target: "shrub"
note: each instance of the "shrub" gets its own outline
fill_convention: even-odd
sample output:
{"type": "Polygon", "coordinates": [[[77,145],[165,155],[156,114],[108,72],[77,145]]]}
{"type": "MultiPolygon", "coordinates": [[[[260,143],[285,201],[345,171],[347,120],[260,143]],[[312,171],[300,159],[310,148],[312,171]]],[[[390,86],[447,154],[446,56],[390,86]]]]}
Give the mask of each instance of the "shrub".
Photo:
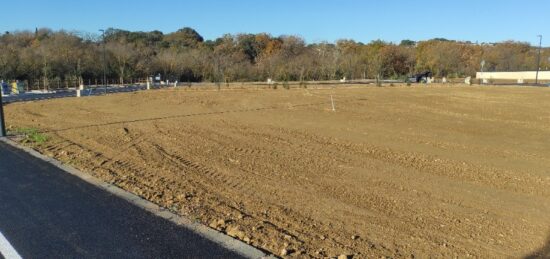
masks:
{"type": "Polygon", "coordinates": [[[39,132],[38,129],[34,128],[20,128],[15,131],[16,133],[24,135],[26,137],[23,139],[23,143],[37,144],[41,144],[45,143],[48,139],[48,137],[44,134],[39,132]]]}
{"type": "Polygon", "coordinates": [[[283,88],[289,90],[290,88],[290,86],[288,82],[286,81],[284,81],[283,84],[283,88]]]}

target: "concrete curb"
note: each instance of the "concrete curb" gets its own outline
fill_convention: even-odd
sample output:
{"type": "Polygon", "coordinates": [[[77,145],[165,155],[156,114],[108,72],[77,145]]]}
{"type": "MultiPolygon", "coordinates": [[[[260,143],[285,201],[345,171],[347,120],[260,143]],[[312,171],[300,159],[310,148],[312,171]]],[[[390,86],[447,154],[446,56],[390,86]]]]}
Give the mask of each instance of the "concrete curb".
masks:
{"type": "Polygon", "coordinates": [[[159,206],[136,195],[122,189],[116,186],[102,181],[88,174],[82,172],[70,166],[63,164],[59,161],[44,155],[28,147],[23,146],[16,142],[5,137],[0,137],[0,141],[22,150],[37,158],[47,162],[85,181],[129,202],[134,205],[144,209],[159,217],[166,219],[180,226],[184,227],[213,242],[223,247],[247,258],[277,258],[272,255],[266,253],[254,247],[201,224],[175,214],[159,206]]]}

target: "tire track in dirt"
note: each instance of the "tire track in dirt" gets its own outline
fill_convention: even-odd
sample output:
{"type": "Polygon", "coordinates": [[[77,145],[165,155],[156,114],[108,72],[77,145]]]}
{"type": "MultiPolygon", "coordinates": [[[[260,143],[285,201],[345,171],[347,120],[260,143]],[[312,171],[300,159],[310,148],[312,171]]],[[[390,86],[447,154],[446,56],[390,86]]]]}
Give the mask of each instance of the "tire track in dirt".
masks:
{"type": "MultiPolygon", "coordinates": [[[[207,180],[208,183],[217,182],[223,185],[219,187],[224,189],[228,186],[236,188],[234,194],[244,194],[250,197],[256,197],[255,192],[249,192],[242,188],[247,185],[253,184],[254,183],[245,178],[236,180],[235,176],[227,177],[227,176],[222,180],[218,179],[221,175],[217,173],[213,180],[207,180]]],[[[213,139],[213,136],[217,134],[205,129],[196,129],[196,131],[192,130],[189,134],[192,134],[194,140],[201,143],[202,147],[209,147],[206,143],[213,139]],[[197,133],[201,131],[201,135],[197,133]],[[202,137],[204,136],[209,136],[206,138],[202,137]]],[[[178,160],[187,166],[191,166],[204,172],[207,171],[212,172],[213,170],[210,169],[204,170],[204,168],[196,163],[177,155],[172,154],[165,151],[160,152],[165,156],[171,156],[177,160],[178,160]]],[[[263,153],[270,153],[256,148],[220,148],[226,151],[218,150],[216,152],[217,156],[227,154],[227,152],[231,152],[243,150],[250,150],[250,152],[244,152],[254,154],[263,153]]],[[[231,147],[232,145],[225,143],[221,143],[213,140],[214,146],[221,147],[231,147]]],[[[262,174],[256,173],[239,167],[239,170],[245,172],[245,175],[250,174],[257,176],[262,176],[262,174]]],[[[296,227],[286,229],[298,229],[299,226],[304,226],[306,221],[299,221],[296,225],[296,227]]],[[[293,234],[290,236],[296,236],[299,242],[303,243],[298,236],[304,236],[304,234],[293,234]]],[[[277,227],[278,230],[289,235],[288,230],[283,232],[285,228],[281,227],[277,227]]],[[[166,135],[173,136],[177,134],[171,132],[168,134],[163,133],[159,135],[168,136],[166,135]]],[[[289,209],[285,209],[285,215],[289,214],[289,209]]],[[[188,129],[183,130],[180,128],[177,132],[187,131],[188,129]]],[[[258,200],[262,200],[266,198],[254,198],[258,200]]],[[[223,136],[223,139],[228,139],[227,136],[223,136]]],[[[212,176],[210,172],[205,174],[212,176]]],[[[301,185],[306,187],[308,183],[301,185]]],[[[335,239],[332,243],[338,243],[335,239]]],[[[158,150],[163,148],[157,146],[158,150]]],[[[295,218],[303,218],[302,214],[301,216],[295,218]]],[[[273,179],[272,177],[268,177],[266,178],[273,179]]],[[[287,223],[288,225],[288,218],[286,218],[287,223]]],[[[237,141],[242,144],[242,141],[237,141]]],[[[318,238],[316,237],[308,237],[311,238],[318,238]]]]}
{"type": "Polygon", "coordinates": [[[472,164],[465,161],[455,161],[433,157],[417,153],[407,152],[400,152],[386,148],[363,144],[359,144],[332,139],[324,137],[311,137],[311,134],[295,130],[283,129],[291,132],[290,136],[298,135],[313,142],[338,147],[338,152],[346,153],[349,155],[357,154],[356,155],[362,154],[372,158],[390,163],[395,163],[407,168],[412,168],[417,170],[442,176],[449,177],[473,183],[481,184],[516,192],[539,195],[550,195],[550,179],[545,179],[532,175],[527,172],[521,172],[521,178],[513,176],[519,172],[513,172],[501,169],[482,166],[472,164]]]}
{"type": "MultiPolygon", "coordinates": [[[[380,225],[402,225],[405,227],[399,231],[406,233],[411,230],[411,226],[417,226],[417,229],[426,228],[426,226],[421,224],[414,224],[418,222],[409,222],[411,221],[404,218],[400,218],[399,222],[395,222],[389,223],[388,222],[380,223],[380,225]]],[[[338,148],[337,153],[346,153],[342,150],[347,149],[353,146],[345,143],[343,144],[337,144],[338,148]]],[[[340,190],[335,193],[342,194],[347,194],[348,198],[346,195],[341,195],[342,198],[348,202],[354,200],[349,198],[353,196],[343,190],[340,190]]],[[[312,150],[331,150],[325,146],[317,149],[315,145],[311,145],[309,142],[306,146],[312,150]]],[[[366,203],[370,206],[377,204],[377,202],[372,201],[369,197],[361,197],[361,201],[370,201],[366,203]]],[[[446,203],[452,203],[458,206],[465,207],[458,202],[451,200],[440,200],[446,203]]],[[[292,140],[292,136],[301,135],[293,132],[284,137],[288,140],[292,140]]],[[[328,145],[333,145],[338,142],[332,140],[330,141],[320,142],[328,145]]],[[[391,202],[386,199],[379,202],[378,204],[391,204],[391,202]]],[[[386,216],[396,217],[398,213],[391,213],[386,216]]],[[[368,152],[357,152],[358,157],[359,156],[368,152]]],[[[438,238],[443,241],[445,238],[443,234],[438,238]]],[[[410,213],[401,213],[404,214],[414,215],[414,211],[410,213]]],[[[269,132],[265,128],[260,130],[263,132],[269,132]]],[[[301,171],[303,174],[306,170],[303,167],[301,171]]],[[[311,155],[307,153],[301,154],[305,156],[311,155]]],[[[265,139],[266,135],[262,133],[262,137],[265,139]]],[[[380,211],[388,210],[386,205],[384,209],[380,211]]],[[[483,220],[486,226],[489,223],[483,220]]],[[[250,132],[246,132],[246,135],[250,135],[250,132]]],[[[388,162],[396,162],[393,159],[388,162]]],[[[387,153],[385,153],[384,157],[387,157],[387,153]]],[[[379,155],[375,157],[379,160],[379,155]]],[[[414,231],[410,233],[414,236],[414,231]]],[[[357,204],[358,208],[362,205],[357,204]]],[[[434,232],[441,231],[436,229],[434,232]]],[[[447,224],[450,222],[441,222],[447,224]]],[[[496,226],[493,228],[498,229],[498,227],[496,226]]],[[[419,169],[417,168],[413,168],[414,170],[419,169]]],[[[403,207],[398,209],[403,210],[403,207]]],[[[427,167],[420,167],[425,169],[427,167]]],[[[388,211],[397,211],[395,210],[390,210],[388,211]]],[[[296,150],[294,147],[292,150],[296,150]]],[[[388,161],[386,158],[384,161],[388,161]]],[[[430,168],[426,169],[430,171],[430,168]]],[[[475,225],[473,222],[471,225],[475,225]]],[[[413,230],[416,227],[412,227],[413,230]]],[[[387,187],[386,187],[388,189],[392,189],[387,187]]],[[[481,222],[477,223],[480,224],[481,222]]]]}
{"type": "MultiPolygon", "coordinates": [[[[256,192],[252,191],[255,188],[250,188],[248,185],[255,183],[243,178],[239,178],[234,175],[230,176],[222,174],[212,169],[207,169],[207,168],[189,160],[183,158],[177,155],[171,155],[164,151],[163,152],[166,156],[170,156],[174,158],[185,166],[194,168],[204,175],[211,179],[205,181],[215,187],[217,186],[211,183],[216,182],[222,185],[224,188],[229,186],[234,189],[235,194],[243,195],[243,194],[249,197],[253,197],[257,200],[262,200],[262,198],[256,196],[256,192]]],[[[264,150],[244,148],[221,148],[227,151],[234,151],[250,155],[256,155],[262,153],[264,150]]],[[[265,218],[261,220],[275,228],[280,232],[286,235],[291,234],[282,227],[277,225],[277,223],[270,222],[268,218],[265,218]]],[[[265,175],[259,174],[252,171],[246,171],[246,173],[265,178],[272,178],[265,175]]],[[[208,135],[209,137],[212,132],[204,132],[200,135],[196,134],[196,131],[191,133],[197,140],[197,136],[208,135]]],[[[212,141],[211,137],[207,139],[199,137],[198,143],[200,141],[203,145],[208,141],[212,141]]],[[[220,147],[227,147],[227,146],[214,141],[215,146],[220,147]]],[[[222,150],[216,150],[221,154],[226,154],[220,152],[222,150]]],[[[297,240],[300,244],[304,241],[297,240]]],[[[295,237],[297,235],[291,235],[295,237]]],[[[158,147],[156,148],[163,149],[158,147]]]]}
{"type": "MultiPolygon", "coordinates": [[[[365,204],[368,204],[370,209],[377,207],[378,212],[384,211],[388,211],[388,205],[392,205],[392,202],[386,199],[374,195],[374,197],[368,196],[363,196],[357,200],[361,200],[361,203],[354,204],[359,207],[364,207],[365,204]]],[[[323,190],[335,197],[349,202],[354,195],[353,193],[346,192],[346,190],[339,190],[336,192],[333,190],[325,188],[323,190]]],[[[192,133],[194,137],[195,136],[201,135],[212,136],[216,134],[209,131],[205,131],[203,128],[192,133]],[[202,134],[197,133],[202,131],[202,134]]],[[[402,222],[399,220],[394,222],[382,222],[376,223],[380,226],[399,225],[412,222],[402,222]]],[[[325,148],[317,148],[314,146],[308,145],[309,148],[315,150],[322,150],[320,149],[328,150],[325,148]]],[[[268,138],[269,134],[262,134],[262,140],[268,138]]],[[[392,213],[388,212],[387,217],[395,215],[397,213],[392,213]]],[[[222,146],[229,146],[228,143],[218,143],[222,146]]],[[[300,168],[301,172],[307,171],[305,168],[300,168]]],[[[237,141],[242,145],[244,144],[242,140],[237,141]]],[[[302,153],[303,156],[308,156],[308,153],[302,153]]],[[[250,136],[250,132],[246,132],[245,135],[250,136]]],[[[420,225],[416,228],[421,229],[423,226],[420,225]]],[[[262,129],[262,132],[266,132],[266,129],[262,129]]],[[[292,139],[289,135],[287,139],[292,139]]],[[[277,147],[272,147],[275,149],[280,149],[277,147]]],[[[393,209],[389,211],[396,211],[393,209]]],[[[225,129],[228,127],[222,127],[225,129]]],[[[205,142],[202,139],[201,142],[205,142]]],[[[254,150],[258,150],[255,147],[254,150]]],[[[293,147],[292,150],[296,150],[293,147]]],[[[386,218],[384,217],[378,217],[381,218],[386,218]]],[[[259,158],[263,160],[263,158],[259,158]]]]}

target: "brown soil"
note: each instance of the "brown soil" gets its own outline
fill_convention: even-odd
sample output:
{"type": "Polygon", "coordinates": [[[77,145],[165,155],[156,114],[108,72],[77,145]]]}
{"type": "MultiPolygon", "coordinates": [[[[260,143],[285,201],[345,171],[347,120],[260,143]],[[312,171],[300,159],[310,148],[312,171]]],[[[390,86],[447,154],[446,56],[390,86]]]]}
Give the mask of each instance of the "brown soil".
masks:
{"type": "Polygon", "coordinates": [[[278,255],[285,248],[293,256],[321,257],[354,254],[356,258],[371,257],[519,257],[531,254],[547,244],[550,227],[550,89],[511,87],[436,87],[345,87],[334,89],[195,91],[186,89],[149,91],[100,97],[75,98],[12,104],[6,106],[7,122],[12,128],[35,127],[42,129],[49,137],[47,143],[35,146],[39,151],[182,214],[278,255]],[[336,112],[331,111],[330,94],[334,97],[336,112]]]}

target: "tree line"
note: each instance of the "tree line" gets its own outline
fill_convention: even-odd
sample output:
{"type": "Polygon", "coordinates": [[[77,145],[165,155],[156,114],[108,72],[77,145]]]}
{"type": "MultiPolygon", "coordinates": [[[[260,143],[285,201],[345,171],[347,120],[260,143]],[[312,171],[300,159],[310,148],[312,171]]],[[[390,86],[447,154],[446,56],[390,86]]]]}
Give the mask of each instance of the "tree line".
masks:
{"type": "MultiPolygon", "coordinates": [[[[214,40],[206,40],[193,28],[183,28],[175,32],[166,34],[159,31],[144,32],[107,28],[105,36],[65,31],[43,30],[7,32],[0,36],[0,79],[7,80],[15,79],[41,82],[46,85],[53,80],[73,80],[84,81],[101,79],[103,75],[103,55],[105,55],[106,73],[107,78],[123,83],[135,78],[145,78],[152,75],[161,74],[163,78],[171,81],[190,82],[208,81],[213,82],[254,81],[264,81],[268,78],[279,81],[300,81],[348,79],[384,78],[399,79],[418,72],[430,71],[437,77],[458,77],[475,76],[475,72],[480,70],[481,60],[485,60],[484,71],[516,71],[536,69],[537,49],[528,43],[512,41],[489,44],[479,44],[438,38],[419,42],[404,39],[400,44],[376,40],[365,44],[351,40],[339,40],[334,43],[324,42],[307,44],[303,38],[296,36],[273,36],[268,33],[225,35],[214,40]]],[[[540,68],[546,69],[550,66],[549,51],[544,50],[540,68]]]]}

